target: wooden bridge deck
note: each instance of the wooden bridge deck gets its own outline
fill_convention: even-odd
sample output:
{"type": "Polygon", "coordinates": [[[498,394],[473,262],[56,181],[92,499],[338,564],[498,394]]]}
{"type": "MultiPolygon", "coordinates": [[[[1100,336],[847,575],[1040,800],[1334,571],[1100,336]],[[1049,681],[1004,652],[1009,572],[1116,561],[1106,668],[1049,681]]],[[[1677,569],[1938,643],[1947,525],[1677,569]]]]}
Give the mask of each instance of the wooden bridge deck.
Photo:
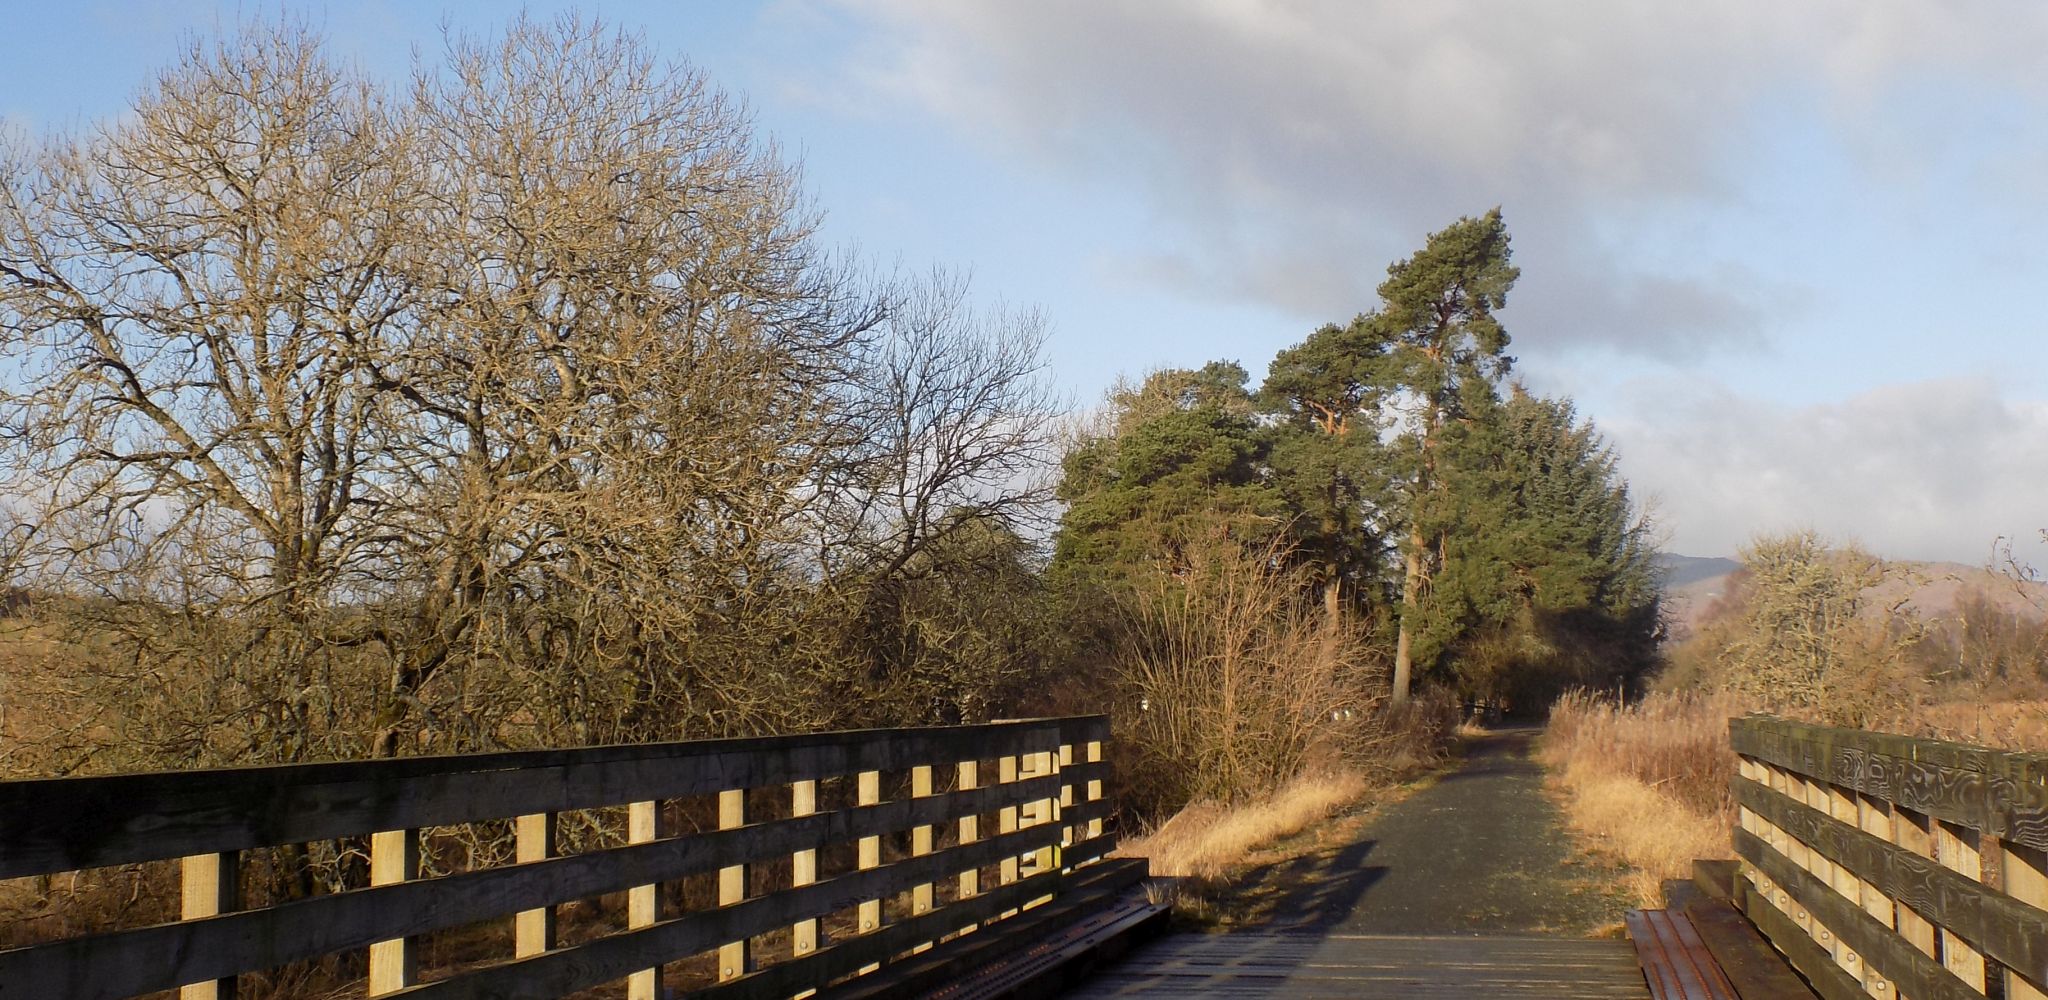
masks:
{"type": "Polygon", "coordinates": [[[1417,998],[1486,996],[1602,1000],[1639,1000],[1650,996],[1633,948],[1627,940],[1520,937],[1333,935],[1300,933],[1179,934],[1157,940],[1104,969],[1067,997],[1079,1000],[1210,997],[1233,998],[1417,998]]]}

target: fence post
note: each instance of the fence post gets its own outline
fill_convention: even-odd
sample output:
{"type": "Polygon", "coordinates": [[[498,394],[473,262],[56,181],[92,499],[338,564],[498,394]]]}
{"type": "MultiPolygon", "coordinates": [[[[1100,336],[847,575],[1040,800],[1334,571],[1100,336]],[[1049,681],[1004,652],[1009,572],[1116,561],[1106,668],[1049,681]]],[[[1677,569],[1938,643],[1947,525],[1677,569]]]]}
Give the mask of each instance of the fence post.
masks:
{"type": "MultiPolygon", "coordinates": [[[[979,761],[958,761],[956,787],[960,791],[974,790],[979,787],[979,761]]],[[[980,873],[978,868],[969,868],[960,872],[958,879],[958,899],[964,900],[979,894],[980,873]]],[[[970,813],[960,817],[958,821],[958,843],[963,846],[979,840],[979,818],[977,814],[970,813]]],[[[964,934],[975,930],[978,925],[971,923],[960,928],[960,933],[964,934]]]]}
{"type": "MultiPolygon", "coordinates": [[[[189,855],[181,860],[181,919],[189,920],[230,912],[240,907],[239,855],[235,852],[189,855]]],[[[179,1000],[234,1000],[237,994],[236,978],[229,977],[182,986],[179,991],[179,1000]]]]}
{"type": "MultiPolygon", "coordinates": [[[[819,921],[815,918],[795,922],[792,928],[792,957],[801,957],[816,951],[819,946],[819,921]]],[[[791,786],[791,814],[793,818],[816,814],[817,781],[812,779],[793,782],[791,786]]],[[[804,849],[793,852],[791,887],[809,886],[816,881],[816,865],[817,853],[815,849],[804,849]]]]}
{"type": "MultiPolygon", "coordinates": [[[[723,982],[745,975],[751,971],[750,945],[746,939],[721,945],[718,954],[718,979],[723,982]]],[[[723,906],[735,905],[747,898],[747,865],[737,865],[718,869],[718,905],[723,906]]],[[[735,829],[745,824],[745,788],[720,791],[718,799],[718,824],[720,830],[735,829]]]]}
{"type": "MultiPolygon", "coordinates": [[[[539,813],[519,816],[515,821],[515,861],[522,864],[544,860],[556,856],[556,813],[539,813]]],[[[515,916],[515,957],[522,958],[538,955],[553,949],[556,945],[557,909],[551,905],[522,911],[515,916]]]]}
{"type": "MultiPolygon", "coordinates": [[[[910,794],[913,799],[928,797],[934,795],[934,775],[932,765],[920,765],[912,768],[910,794]]],[[[934,827],[930,823],[914,826],[911,836],[911,857],[920,857],[930,854],[934,848],[934,827]]],[[[911,914],[916,917],[932,910],[934,903],[934,883],[926,882],[912,887],[911,914]]],[[[930,949],[933,943],[927,941],[912,948],[913,955],[930,949]]]]}
{"type": "MultiPolygon", "coordinates": [[[[421,859],[419,830],[414,829],[372,833],[371,838],[370,882],[373,887],[400,883],[418,877],[421,859]]],[[[418,950],[414,939],[400,938],[374,943],[370,946],[367,993],[373,997],[397,991],[416,984],[418,977],[418,950]]]]}
{"type": "MultiPolygon", "coordinates": [[[[628,843],[636,844],[652,842],[664,835],[663,810],[659,801],[631,802],[628,811],[628,843]]],[[[628,894],[628,928],[635,929],[650,927],[660,919],[660,884],[647,884],[630,888],[628,894]]],[[[659,1000],[662,994],[663,966],[657,966],[634,973],[628,978],[628,1000],[659,1000]]]]}

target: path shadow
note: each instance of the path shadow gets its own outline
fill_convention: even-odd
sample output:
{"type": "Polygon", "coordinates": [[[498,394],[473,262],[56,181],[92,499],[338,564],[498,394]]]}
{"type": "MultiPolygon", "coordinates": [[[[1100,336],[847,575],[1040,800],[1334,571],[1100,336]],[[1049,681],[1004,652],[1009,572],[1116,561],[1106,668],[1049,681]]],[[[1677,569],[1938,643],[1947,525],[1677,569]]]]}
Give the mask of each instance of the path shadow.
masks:
{"type": "Polygon", "coordinates": [[[1274,891],[1255,897],[1247,917],[1269,930],[1321,932],[1342,924],[1376,883],[1388,873],[1388,867],[1366,863],[1377,843],[1373,840],[1361,840],[1285,861],[1254,868],[1244,877],[1244,884],[1274,887],[1274,891]]]}

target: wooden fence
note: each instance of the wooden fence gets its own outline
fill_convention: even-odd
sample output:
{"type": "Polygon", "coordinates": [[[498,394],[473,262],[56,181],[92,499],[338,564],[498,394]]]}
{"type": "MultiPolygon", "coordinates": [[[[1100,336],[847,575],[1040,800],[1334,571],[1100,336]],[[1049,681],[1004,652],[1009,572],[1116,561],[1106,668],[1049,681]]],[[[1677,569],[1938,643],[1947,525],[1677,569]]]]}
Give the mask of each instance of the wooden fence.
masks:
{"type": "Polygon", "coordinates": [[[568,750],[0,782],[0,880],[154,861],[178,866],[182,919],[0,950],[0,998],[117,997],[178,988],[185,999],[232,996],[237,976],[341,954],[367,975],[368,995],[554,997],[623,979],[635,1000],[664,995],[678,984],[716,998],[784,997],[862,973],[1058,897],[1080,867],[1107,855],[1103,717],[568,750]],[[367,886],[244,909],[239,875],[261,849],[313,843],[332,851],[367,846],[367,886]],[[517,840],[513,862],[427,877],[421,862],[463,828],[480,837],[517,840]],[[419,969],[423,935],[481,924],[501,929],[472,936],[511,953],[461,961],[427,982],[419,969]],[[601,921],[564,905],[624,893],[626,912],[601,921]],[[557,851],[559,835],[573,816],[586,851],[557,851]],[[700,905],[685,906],[684,879],[696,878],[700,905]]]}
{"type": "Polygon", "coordinates": [[[1734,844],[1744,864],[1737,888],[1744,911],[1828,1000],[1866,996],[1920,1000],[2001,996],[2013,1000],[2048,998],[2048,755],[2001,752],[1963,744],[1816,726],[1752,715],[1731,722],[1731,742],[1741,761],[1735,790],[1741,813],[1734,844]]]}

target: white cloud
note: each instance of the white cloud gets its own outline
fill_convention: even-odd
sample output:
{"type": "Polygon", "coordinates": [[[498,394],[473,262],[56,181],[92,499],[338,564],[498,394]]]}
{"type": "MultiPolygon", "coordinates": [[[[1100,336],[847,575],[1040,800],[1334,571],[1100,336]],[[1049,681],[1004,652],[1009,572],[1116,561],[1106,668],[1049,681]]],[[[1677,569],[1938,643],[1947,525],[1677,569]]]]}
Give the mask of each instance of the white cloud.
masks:
{"type": "Polygon", "coordinates": [[[2048,26],[2048,8],[2014,1],[1983,5],[1743,0],[1712,4],[1431,2],[1051,0],[1026,4],[960,4],[939,0],[882,0],[848,5],[871,29],[850,65],[858,88],[912,103],[1007,156],[1033,158],[1082,182],[1135,188],[1158,220],[1158,244],[1116,270],[1191,294],[1262,302],[1319,322],[1369,305],[1383,265],[1456,216],[1503,204],[1529,267],[1517,296],[1518,334],[1558,346],[1593,344],[1653,356],[1684,357],[1705,345],[1755,342],[1762,316],[1788,297],[1786,283],[1761,281],[1728,259],[1653,263],[1640,258],[1643,243],[1665,237],[1673,205],[1704,215],[1741,210],[1759,123],[1787,100],[1814,105],[1845,155],[1874,171],[1905,171],[1948,146],[1949,115],[1890,116],[1900,92],[1954,75],[2037,102],[2048,90],[2048,67],[2031,50],[2048,26]]]}
{"type": "Polygon", "coordinates": [[[2048,524],[2048,401],[2011,398],[1990,378],[1956,378],[1884,386],[1838,402],[1794,407],[1739,396],[1722,387],[1661,380],[1638,386],[1633,405],[1599,422],[1622,455],[1623,470],[1639,493],[1653,497],[1672,550],[1693,554],[1731,554],[1756,534],[1812,527],[1839,541],[1858,541],[1885,556],[1983,563],[1998,536],[2034,539],[2048,524]]]}

